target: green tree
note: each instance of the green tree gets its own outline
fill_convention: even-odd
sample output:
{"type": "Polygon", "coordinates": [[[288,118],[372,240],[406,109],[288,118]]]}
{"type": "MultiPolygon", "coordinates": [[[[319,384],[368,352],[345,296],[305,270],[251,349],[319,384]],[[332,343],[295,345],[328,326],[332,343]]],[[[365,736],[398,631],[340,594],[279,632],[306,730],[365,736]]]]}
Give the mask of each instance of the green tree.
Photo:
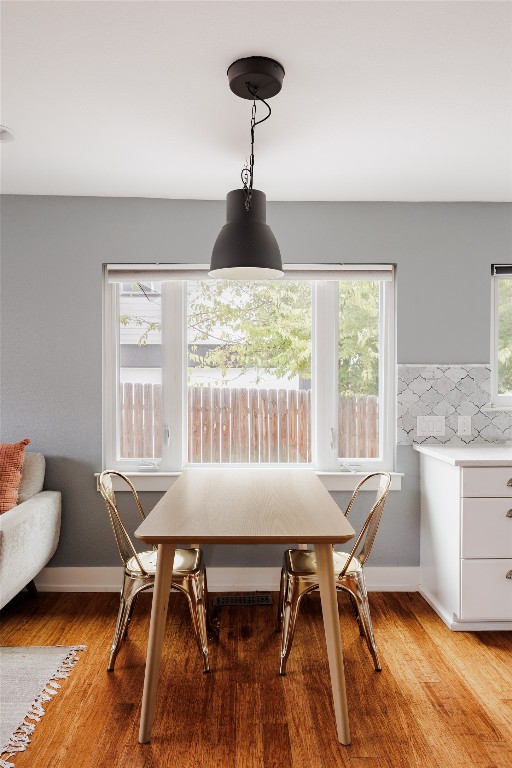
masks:
{"type": "Polygon", "coordinates": [[[376,281],[342,281],[340,285],[339,314],[339,346],[338,381],[339,391],[341,395],[378,394],[379,344],[379,323],[380,283],[376,281]]]}
{"type": "Polygon", "coordinates": [[[507,279],[503,278],[498,281],[498,300],[499,322],[498,361],[499,394],[505,394],[512,393],[512,279],[507,279]]]}
{"type": "MultiPolygon", "coordinates": [[[[294,378],[311,379],[312,342],[311,337],[312,292],[311,283],[285,281],[265,282],[227,281],[209,280],[188,284],[188,303],[189,362],[200,367],[217,369],[224,373],[231,368],[256,371],[257,377],[269,373],[281,378],[294,378]]],[[[342,395],[378,394],[379,332],[379,307],[380,285],[378,281],[341,281],[339,286],[339,390],[342,395]]],[[[122,326],[134,325],[142,329],[138,344],[146,346],[150,332],[160,330],[160,324],[140,315],[124,314],[119,317],[122,326]]]]}
{"type": "Polygon", "coordinates": [[[120,325],[125,326],[134,325],[141,329],[142,333],[138,341],[138,346],[146,346],[150,332],[155,331],[159,332],[161,329],[161,324],[158,322],[151,321],[142,316],[125,314],[120,314],[120,325]]]}
{"type": "MultiPolygon", "coordinates": [[[[189,327],[193,332],[195,344],[189,354],[189,359],[199,366],[218,368],[224,372],[229,368],[251,369],[291,379],[297,375],[305,379],[311,379],[311,311],[312,301],[311,284],[306,282],[290,282],[285,280],[272,283],[207,281],[199,283],[190,289],[189,308],[189,327]],[[200,355],[197,347],[202,342],[214,342],[215,346],[200,355]]],[[[339,388],[341,394],[378,394],[378,380],[379,282],[340,282],[339,319],[339,388]]]]}
{"type": "Polygon", "coordinates": [[[194,342],[189,351],[189,359],[200,366],[217,368],[225,373],[228,368],[253,369],[262,373],[272,373],[278,377],[291,378],[297,375],[307,379],[311,378],[311,285],[307,283],[276,282],[216,281],[205,281],[190,285],[188,326],[194,342]],[[197,348],[202,342],[214,345],[201,355],[197,348]]]}

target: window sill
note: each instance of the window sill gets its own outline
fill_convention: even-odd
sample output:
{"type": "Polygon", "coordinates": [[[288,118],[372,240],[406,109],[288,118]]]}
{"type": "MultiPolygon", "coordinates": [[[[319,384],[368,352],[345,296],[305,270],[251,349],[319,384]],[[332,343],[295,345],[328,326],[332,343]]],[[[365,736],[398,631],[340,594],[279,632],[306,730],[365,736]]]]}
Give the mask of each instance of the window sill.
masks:
{"type": "MultiPolygon", "coordinates": [[[[131,479],[138,492],[155,491],[167,491],[181,474],[181,472],[140,472],[126,471],[122,473],[131,479]]],[[[373,470],[366,472],[342,472],[316,471],[317,475],[328,491],[353,491],[360,480],[373,470]]],[[[396,491],[401,490],[402,473],[391,472],[392,481],[390,491],[396,491]]],[[[114,475],[112,478],[114,491],[118,492],[129,490],[124,483],[114,475]]],[[[375,482],[370,481],[366,490],[377,490],[377,479],[375,482]]],[[[94,473],[97,483],[100,473],[94,473]]]]}

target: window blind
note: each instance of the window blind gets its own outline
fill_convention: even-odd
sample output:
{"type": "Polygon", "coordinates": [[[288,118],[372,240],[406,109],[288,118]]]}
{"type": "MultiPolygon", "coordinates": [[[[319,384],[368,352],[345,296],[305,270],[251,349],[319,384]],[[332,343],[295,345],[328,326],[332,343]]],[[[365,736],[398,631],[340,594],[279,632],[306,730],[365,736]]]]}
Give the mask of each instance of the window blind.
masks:
{"type": "Polygon", "coordinates": [[[512,265],[502,265],[492,264],[491,267],[491,274],[494,276],[505,276],[512,277],[512,265]]]}
{"type": "MultiPolygon", "coordinates": [[[[300,280],[338,281],[342,280],[375,281],[391,281],[393,273],[393,264],[334,264],[325,264],[299,265],[293,264],[283,266],[285,273],[279,280],[295,281],[300,280]]],[[[189,281],[209,279],[208,270],[207,265],[173,264],[143,264],[139,265],[115,264],[106,265],[109,283],[165,282],[185,280],[189,281]]]]}

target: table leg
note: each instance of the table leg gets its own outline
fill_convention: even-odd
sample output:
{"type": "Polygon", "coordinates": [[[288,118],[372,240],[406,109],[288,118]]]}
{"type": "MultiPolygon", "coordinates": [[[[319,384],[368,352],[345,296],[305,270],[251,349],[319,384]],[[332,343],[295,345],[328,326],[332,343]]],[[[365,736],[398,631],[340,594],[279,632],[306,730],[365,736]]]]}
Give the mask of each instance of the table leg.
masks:
{"type": "Polygon", "coordinates": [[[148,643],[139,735],[139,743],[145,743],[150,741],[159,675],[161,656],[167,613],[175,551],[175,545],[164,543],[158,545],[157,568],[153,596],[148,643]]]}
{"type": "Polygon", "coordinates": [[[333,700],[336,720],[338,739],[344,745],[350,744],[351,740],[343,661],[343,657],[334,574],[332,544],[315,544],[315,549],[323,618],[330,672],[333,700]]]}

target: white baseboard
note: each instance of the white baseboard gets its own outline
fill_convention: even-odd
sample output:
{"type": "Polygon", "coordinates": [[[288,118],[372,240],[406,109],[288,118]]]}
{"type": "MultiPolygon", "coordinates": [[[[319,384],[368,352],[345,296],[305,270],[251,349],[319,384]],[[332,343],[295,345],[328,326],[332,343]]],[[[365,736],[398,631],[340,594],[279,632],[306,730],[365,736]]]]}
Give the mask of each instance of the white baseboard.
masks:
{"type": "Polygon", "coordinates": [[[369,566],[364,568],[365,579],[368,591],[391,592],[414,592],[418,590],[419,578],[419,566],[415,567],[387,567],[369,566]]]}
{"type": "Polygon", "coordinates": [[[420,586],[418,590],[421,595],[442,620],[449,629],[453,631],[508,631],[512,630],[512,621],[498,621],[486,620],[464,621],[458,619],[454,614],[447,611],[443,607],[428,590],[420,586]]]}
{"type": "MultiPolygon", "coordinates": [[[[45,569],[34,579],[39,590],[45,592],[118,592],[121,586],[122,576],[122,567],[50,567],[45,569]]],[[[280,568],[276,567],[255,568],[236,567],[231,568],[211,567],[207,569],[208,579],[209,592],[254,591],[279,591],[280,568]]],[[[368,591],[417,591],[419,579],[419,567],[366,567],[365,572],[368,591]]]]}

